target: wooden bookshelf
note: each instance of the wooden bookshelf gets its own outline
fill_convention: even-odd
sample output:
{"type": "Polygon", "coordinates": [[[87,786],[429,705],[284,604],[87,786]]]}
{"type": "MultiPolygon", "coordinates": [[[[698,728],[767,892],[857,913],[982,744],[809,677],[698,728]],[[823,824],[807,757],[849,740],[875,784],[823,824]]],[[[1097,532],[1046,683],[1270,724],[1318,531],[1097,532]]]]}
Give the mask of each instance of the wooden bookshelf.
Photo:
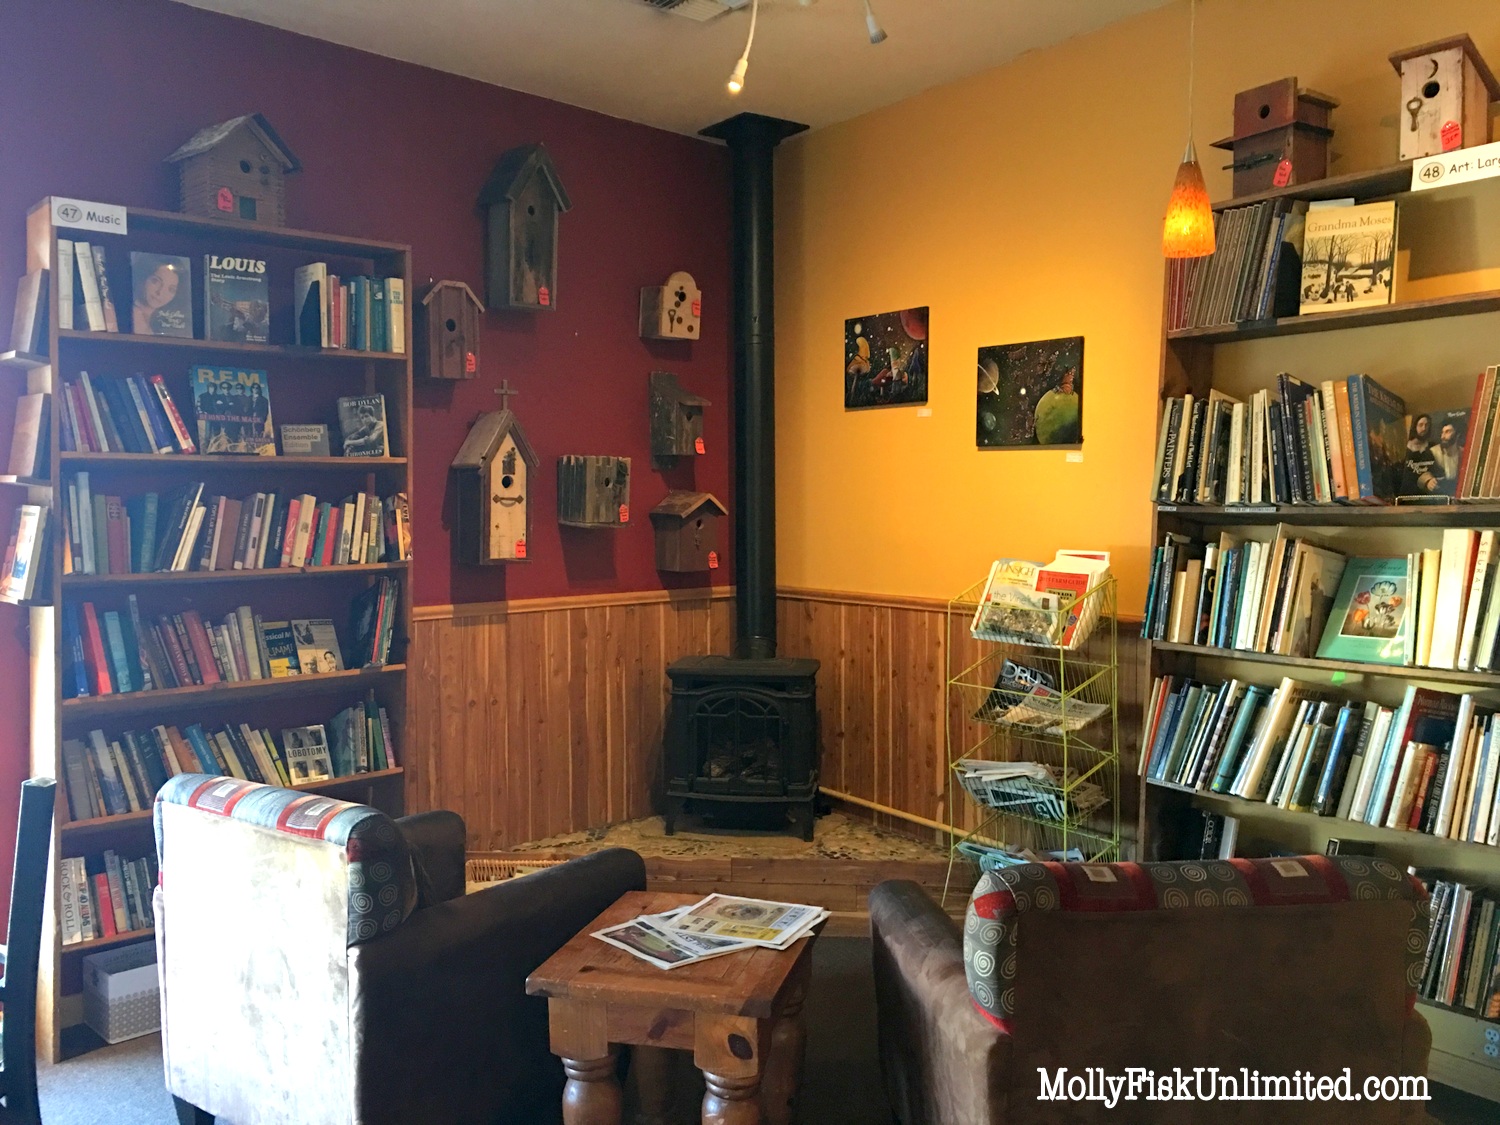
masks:
{"type": "Polygon", "coordinates": [[[64,955],[75,955],[83,953],[91,953],[140,940],[153,938],[155,933],[154,928],[146,928],[99,938],[88,939],[61,947],[64,955]]]}
{"type": "Polygon", "coordinates": [[[1290,656],[1247,650],[1159,641],[1153,647],[1162,654],[1175,654],[1187,658],[1244,661],[1287,669],[1301,669],[1321,675],[1372,676],[1450,685],[1476,690],[1500,690],[1500,674],[1435,668],[1290,656]]]}
{"type": "Polygon", "coordinates": [[[1210,525],[1247,525],[1284,523],[1312,526],[1334,526],[1408,528],[1490,526],[1500,522],[1500,501],[1474,501],[1448,504],[1420,504],[1375,506],[1311,504],[1214,505],[1156,504],[1159,517],[1169,516],[1180,522],[1210,525]]]}
{"type": "Polygon", "coordinates": [[[1167,334],[1170,341],[1189,340],[1216,344],[1427,320],[1500,311],[1500,290],[1432,298],[1420,301],[1398,302],[1382,306],[1359,307],[1328,312],[1245,322],[1237,324],[1173,330],[1167,334]]]}
{"type": "MultiPolygon", "coordinates": [[[[53,857],[93,855],[107,846],[140,854],[151,847],[151,811],[70,821],[61,743],[99,727],[111,739],[142,724],[252,722],[273,727],[325,722],[337,711],[372,695],[389,716],[395,760],[401,762],[406,745],[412,570],[408,562],[172,573],[62,575],[62,539],[54,534],[51,577],[25,612],[31,640],[32,720],[30,773],[60,779],[53,857]],[[388,664],[339,672],[64,699],[62,685],[72,679],[72,653],[64,651],[61,608],[89,599],[113,610],[137,593],[154,614],[195,607],[212,616],[268,595],[317,609],[284,615],[332,618],[346,647],[348,606],[355,595],[385,578],[396,581],[399,601],[388,664]]],[[[307,490],[325,499],[351,492],[411,495],[413,288],[409,247],[396,243],[135,208],[126,210],[127,235],[52,228],[49,201],[43,200],[27,214],[27,270],[49,269],[49,307],[58,308],[57,241],[68,237],[104,247],[115,302],[129,328],[129,253],[135,249],[186,256],[191,263],[195,329],[203,331],[203,254],[253,254],[270,263],[271,341],[259,344],[63,329],[51,315],[46,354],[4,353],[0,364],[25,372],[25,391],[53,393],[84,370],[96,381],[146,371],[179,381],[198,363],[265,370],[278,431],[281,424],[330,421],[340,395],[383,394],[390,456],[380,458],[63,452],[59,409],[50,411],[51,462],[46,476],[0,481],[31,489],[31,502],[51,504],[56,517],[61,486],[80,470],[97,477],[97,490],[127,497],[203,479],[209,490],[235,496],[257,491],[307,490]],[[328,261],[332,273],[403,278],[406,354],[297,346],[289,303],[293,269],[314,261],[328,261]]],[[[38,1044],[44,1058],[59,1060],[66,1015],[76,1011],[77,972],[63,973],[62,956],[151,936],[149,931],[61,947],[56,861],[53,865],[39,974],[38,1044]]],[[[398,816],[404,809],[405,770],[394,767],[295,787],[365,801],[398,816]]],[[[178,401],[190,426],[193,403],[178,401]]]]}

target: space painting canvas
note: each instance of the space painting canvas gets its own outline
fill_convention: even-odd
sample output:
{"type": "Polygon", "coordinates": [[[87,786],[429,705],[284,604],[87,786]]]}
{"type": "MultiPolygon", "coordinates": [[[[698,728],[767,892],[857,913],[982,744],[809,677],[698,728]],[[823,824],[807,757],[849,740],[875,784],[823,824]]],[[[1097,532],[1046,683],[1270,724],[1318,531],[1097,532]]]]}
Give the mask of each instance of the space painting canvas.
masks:
{"type": "Polygon", "coordinates": [[[978,349],[977,446],[981,448],[1020,448],[1044,446],[1074,446],[1082,444],[1083,336],[985,347],[978,349]]]}
{"type": "Polygon", "coordinates": [[[927,403],[928,394],[928,307],[922,307],[846,320],[845,348],[845,407],[850,408],[927,403]]]}

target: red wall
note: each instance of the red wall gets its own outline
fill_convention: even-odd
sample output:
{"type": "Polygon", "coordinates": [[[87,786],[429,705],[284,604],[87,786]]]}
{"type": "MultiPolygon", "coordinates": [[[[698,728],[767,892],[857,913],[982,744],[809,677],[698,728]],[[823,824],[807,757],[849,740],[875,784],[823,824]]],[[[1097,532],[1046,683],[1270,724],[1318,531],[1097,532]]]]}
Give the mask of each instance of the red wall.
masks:
{"type": "MultiPolygon", "coordinates": [[[[161,161],[199,128],[245,112],[264,112],[305,167],[288,185],[288,225],[412,244],[414,281],[458,277],[482,294],[483,227],[474,200],[496,158],[509,147],[539,140],[547,145],[574,205],[561,221],[558,304],[552,313],[485,313],[480,379],[417,386],[414,450],[415,589],[419,605],[698,585],[657,574],[648,511],[672,486],[705,488],[729,503],[729,199],[727,155],[717,146],[516,92],[160,0],[2,0],[0,34],[7,60],[0,77],[0,303],[8,315],[12,281],[25,270],[24,215],[34,202],[50,194],[168,209],[175,206],[174,170],[161,161]],[[498,406],[492,390],[503,376],[521,393],[511,402],[542,462],[533,494],[532,562],[507,567],[469,568],[450,560],[448,464],[477,414],[498,406]],[[561,529],[555,521],[554,459],[565,452],[632,456],[632,523],[614,532],[561,529]],[[650,467],[646,378],[652,369],[674,370],[688,388],[713,400],[706,417],[707,456],[665,478],[650,467]],[[703,337],[695,343],[647,343],[636,335],[638,289],[662,283],[675,268],[691,271],[705,294],[703,337]]],[[[26,662],[22,611],[0,605],[0,877],[7,887],[16,787],[25,773],[26,662]]],[[[13,380],[0,392],[0,446],[9,434],[13,380]]],[[[16,495],[0,495],[0,526],[7,527],[16,495]]],[[[728,114],[728,106],[704,106],[705,124],[728,114]]],[[[728,566],[713,575],[715,584],[731,581],[728,566]]]]}

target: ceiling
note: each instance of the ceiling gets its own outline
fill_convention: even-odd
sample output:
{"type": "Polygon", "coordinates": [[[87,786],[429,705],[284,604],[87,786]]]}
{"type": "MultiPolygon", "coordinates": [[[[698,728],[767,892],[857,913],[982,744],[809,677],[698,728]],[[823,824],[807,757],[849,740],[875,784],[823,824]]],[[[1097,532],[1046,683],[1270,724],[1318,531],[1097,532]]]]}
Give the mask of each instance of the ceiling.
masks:
{"type": "Polygon", "coordinates": [[[1047,46],[1162,4],[1168,0],[871,0],[890,38],[876,47],[868,43],[861,0],[763,0],[745,92],[732,100],[724,87],[749,30],[748,7],[703,23],[652,9],[642,0],[178,0],[196,7],[224,13],[674,131],[690,133],[742,109],[794,119],[819,128],[1007,62],[1025,51],[1047,46]]]}

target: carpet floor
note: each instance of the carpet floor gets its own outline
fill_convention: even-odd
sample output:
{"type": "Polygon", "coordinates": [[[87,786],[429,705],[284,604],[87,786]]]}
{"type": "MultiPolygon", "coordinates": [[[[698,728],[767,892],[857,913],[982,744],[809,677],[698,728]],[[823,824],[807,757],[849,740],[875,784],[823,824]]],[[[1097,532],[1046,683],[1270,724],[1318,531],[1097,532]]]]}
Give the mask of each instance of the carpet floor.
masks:
{"type": "MultiPolygon", "coordinates": [[[[808,1054],[802,1101],[802,1121],[822,1125],[894,1125],[885,1102],[875,1043],[875,1009],[868,940],[853,938],[823,938],[815,946],[812,984],[807,1004],[808,1054]]],[[[39,1074],[44,1125],[176,1125],[171,1102],[162,1085],[160,1037],[154,1035],[93,1051],[59,1065],[42,1067],[39,1074]]],[[[1429,1109],[1442,1125],[1493,1125],[1500,1118],[1493,1103],[1435,1085],[1429,1109]]],[[[678,1074],[680,1095],[675,1125],[692,1125],[702,1087],[693,1083],[696,1075],[684,1054],[678,1074]]]]}

